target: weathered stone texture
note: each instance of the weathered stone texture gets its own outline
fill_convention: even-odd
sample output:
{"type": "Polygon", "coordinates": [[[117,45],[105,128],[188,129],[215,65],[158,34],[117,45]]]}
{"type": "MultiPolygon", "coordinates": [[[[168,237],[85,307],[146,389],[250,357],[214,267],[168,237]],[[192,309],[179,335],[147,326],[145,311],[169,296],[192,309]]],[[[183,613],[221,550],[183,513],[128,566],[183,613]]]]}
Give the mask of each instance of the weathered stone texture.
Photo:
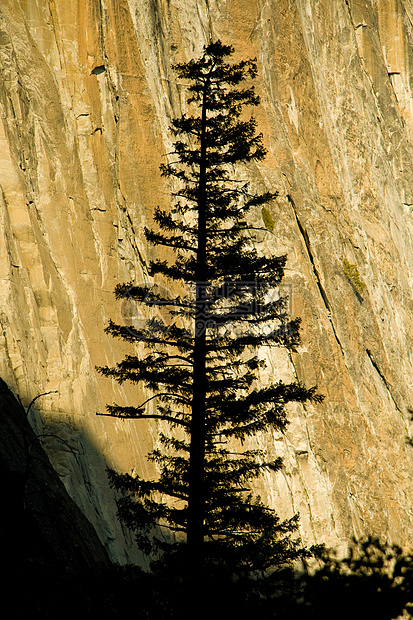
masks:
{"type": "Polygon", "coordinates": [[[413,448],[406,444],[413,405],[412,351],[413,329],[413,194],[413,4],[411,0],[140,0],[2,0],[0,7],[0,325],[0,375],[27,404],[36,394],[57,390],[39,400],[34,425],[60,436],[66,443],[49,437],[43,444],[69,491],[96,527],[112,556],[123,562],[134,557],[115,518],[115,504],[106,479],[105,462],[124,470],[134,467],[146,474],[145,454],[156,432],[149,424],[122,422],[94,415],[109,401],[135,402],[140,394],[98,376],[93,367],[119,360],[125,348],[102,333],[108,317],[121,321],[121,309],[111,294],[117,281],[147,280],[146,260],[155,252],[145,242],[142,231],[156,205],[167,206],[170,194],[157,168],[170,147],[169,120],[185,106],[184,84],[176,83],[170,64],[197,56],[210,36],[235,44],[237,57],[258,57],[261,103],[256,116],[268,150],[268,159],[247,171],[256,188],[278,189],[281,198],[270,209],[276,223],[275,236],[262,241],[268,251],[288,254],[286,283],[291,289],[292,314],[302,317],[302,344],[297,355],[271,354],[263,382],[279,376],[297,377],[309,385],[317,384],[326,397],[322,406],[291,409],[291,424],[285,437],[261,438],[270,451],[285,455],[283,474],[265,479],[262,491],[284,517],[300,510],[304,542],[344,543],[354,534],[379,533],[399,542],[413,541],[413,448]],[[361,295],[344,271],[346,262],[355,266],[365,287],[361,295]]]}

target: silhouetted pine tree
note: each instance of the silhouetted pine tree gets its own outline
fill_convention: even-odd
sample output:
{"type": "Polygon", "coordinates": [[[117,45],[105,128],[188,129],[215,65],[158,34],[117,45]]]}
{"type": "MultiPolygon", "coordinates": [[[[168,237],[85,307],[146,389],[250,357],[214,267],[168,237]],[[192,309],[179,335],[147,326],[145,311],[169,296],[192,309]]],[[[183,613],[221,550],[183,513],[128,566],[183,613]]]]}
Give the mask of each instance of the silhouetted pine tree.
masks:
{"type": "Polygon", "coordinates": [[[145,230],[146,239],[156,246],[166,246],[175,249],[175,262],[156,260],[151,263],[151,275],[178,282],[171,287],[187,292],[169,297],[150,287],[129,283],[116,286],[117,299],[130,298],[149,307],[162,307],[168,320],[152,319],[142,328],[109,323],[107,333],[143,347],[127,357],[114,368],[99,368],[101,373],[122,383],[127,380],[143,386],[152,394],[144,403],[131,406],[108,405],[106,415],[138,419],[150,418],[168,423],[170,434],[159,433],[159,446],[147,456],[159,466],[159,478],[151,480],[111,471],[112,484],[125,493],[120,503],[120,517],[136,532],[139,545],[150,553],[180,548],[188,551],[190,571],[214,563],[222,569],[224,557],[232,573],[259,576],[285,566],[304,553],[296,539],[297,517],[283,521],[252,492],[250,483],[265,470],[280,471],[282,459],[268,460],[262,450],[246,449],[244,442],[262,431],[283,431],[288,423],[284,406],[289,402],[320,401],[321,396],[297,382],[259,385],[255,374],[266,365],[256,354],[261,347],[286,347],[292,351],[299,341],[299,319],[290,320],[286,298],[278,294],[287,257],[260,254],[253,243],[256,229],[247,223],[248,212],[275,199],[277,192],[255,193],[236,174],[236,166],[264,159],[266,152],[254,118],[245,118],[243,106],[257,106],[260,101],[253,88],[242,83],[257,76],[256,61],[227,62],[234,50],[218,41],[207,46],[199,59],[175,66],[176,74],[187,82],[189,112],[171,123],[176,140],[170,162],[160,167],[164,176],[174,180],[173,207],[169,213],[158,208],[155,214],[157,229],[145,230]],[[167,545],[161,531],[170,529],[182,542],[167,545]]]}

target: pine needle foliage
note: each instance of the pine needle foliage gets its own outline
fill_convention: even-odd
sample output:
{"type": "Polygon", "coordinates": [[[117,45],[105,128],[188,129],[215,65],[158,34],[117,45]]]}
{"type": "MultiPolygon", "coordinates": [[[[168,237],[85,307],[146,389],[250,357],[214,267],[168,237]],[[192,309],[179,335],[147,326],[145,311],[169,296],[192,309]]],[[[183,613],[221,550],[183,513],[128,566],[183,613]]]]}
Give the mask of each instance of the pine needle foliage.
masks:
{"type": "Polygon", "coordinates": [[[174,148],[168,162],[161,166],[162,174],[174,183],[172,211],[155,210],[155,227],[144,231],[149,243],[174,249],[174,262],[156,259],[151,264],[151,276],[177,282],[184,294],[167,297],[150,287],[129,283],[116,286],[117,299],[127,297],[152,308],[159,307],[167,318],[149,320],[142,328],[110,322],[105,331],[111,335],[139,345],[139,353],[131,354],[113,368],[98,368],[103,375],[145,387],[150,395],[144,403],[131,406],[109,405],[107,415],[138,420],[151,417],[170,430],[159,434],[158,446],[148,456],[157,466],[160,476],[148,481],[139,476],[110,471],[111,483],[124,493],[120,503],[120,518],[136,532],[138,543],[145,552],[165,558],[171,549],[188,551],[190,571],[210,563],[222,566],[225,559],[232,572],[254,575],[272,574],[305,553],[296,539],[298,516],[283,521],[252,492],[251,483],[265,471],[279,472],[282,459],[269,460],[263,451],[252,449],[248,440],[265,431],[284,431],[288,423],[285,407],[289,402],[320,402],[321,396],[297,382],[260,385],[256,375],[266,366],[257,353],[263,347],[285,347],[293,351],[299,342],[299,319],[290,319],[287,298],[278,293],[287,257],[259,253],[254,238],[258,229],[248,224],[249,212],[276,199],[277,192],[254,193],[238,174],[239,166],[262,160],[266,155],[262,135],[256,133],[256,122],[244,109],[260,104],[251,82],[257,73],[256,60],[230,61],[234,49],[217,41],[205,47],[201,58],[174,67],[177,76],[187,84],[189,112],[172,121],[174,148]],[[168,540],[163,532],[170,531],[174,536],[168,540]]]}

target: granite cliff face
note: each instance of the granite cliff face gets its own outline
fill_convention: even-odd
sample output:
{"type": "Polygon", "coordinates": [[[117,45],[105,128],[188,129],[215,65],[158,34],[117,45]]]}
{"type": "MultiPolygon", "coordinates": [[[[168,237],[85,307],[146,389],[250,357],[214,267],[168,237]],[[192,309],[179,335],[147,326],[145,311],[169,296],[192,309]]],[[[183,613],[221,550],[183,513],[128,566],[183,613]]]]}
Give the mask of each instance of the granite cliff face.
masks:
{"type": "Polygon", "coordinates": [[[146,265],[154,250],[146,245],[142,232],[156,205],[167,207],[170,191],[158,168],[170,146],[169,121],[185,107],[185,85],[176,82],[170,64],[197,56],[211,36],[235,45],[237,57],[258,57],[258,90],[263,101],[256,115],[268,149],[268,159],[247,171],[256,189],[278,189],[281,198],[271,208],[276,237],[265,241],[267,250],[288,254],[286,285],[291,293],[291,314],[302,317],[302,346],[291,358],[282,351],[271,358],[263,381],[294,376],[309,385],[317,384],[326,397],[322,406],[291,409],[287,435],[261,438],[270,451],[285,456],[283,473],[265,479],[261,491],[283,517],[300,511],[303,542],[342,545],[353,535],[380,533],[395,541],[413,543],[413,448],[407,444],[413,407],[412,345],[413,341],[413,6],[412,0],[35,0],[1,0],[0,11],[0,375],[25,404],[41,393],[32,422],[37,433],[55,435],[43,439],[44,448],[71,495],[95,526],[113,559],[122,562],[138,559],[115,517],[115,502],[106,480],[105,465],[147,473],[145,455],[157,433],[151,425],[95,416],[109,401],[135,402],[141,395],[97,375],[94,368],[120,359],[125,346],[108,338],[103,330],[109,316],[120,322],[122,309],[112,296],[115,283],[132,280],[148,281],[146,265]]]}

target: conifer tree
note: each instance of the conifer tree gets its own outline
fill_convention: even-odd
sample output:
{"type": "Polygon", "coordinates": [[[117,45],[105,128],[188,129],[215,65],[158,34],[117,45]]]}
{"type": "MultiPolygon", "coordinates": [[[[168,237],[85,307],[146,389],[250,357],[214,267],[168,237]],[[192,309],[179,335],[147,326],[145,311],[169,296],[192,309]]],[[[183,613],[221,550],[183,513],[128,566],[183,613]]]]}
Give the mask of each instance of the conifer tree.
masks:
{"type": "Polygon", "coordinates": [[[277,472],[282,466],[282,459],[269,460],[263,451],[251,448],[251,439],[263,431],[284,431],[288,423],[285,407],[288,402],[321,401],[314,387],[308,389],[298,382],[260,385],[256,374],[266,365],[258,355],[261,347],[285,347],[293,351],[299,341],[299,319],[289,317],[287,297],[278,294],[287,257],[259,253],[255,237],[259,229],[275,239],[267,229],[249,225],[249,213],[276,199],[277,192],[254,193],[239,175],[239,166],[262,160],[266,154],[261,133],[257,135],[255,118],[247,116],[244,108],[260,104],[251,82],[257,73],[256,60],[230,61],[234,50],[218,41],[205,47],[201,58],[174,67],[176,73],[187,85],[189,112],[174,120],[171,128],[176,142],[168,163],[161,166],[162,174],[174,183],[172,211],[155,210],[156,228],[144,230],[149,243],[174,249],[174,262],[156,259],[150,264],[152,278],[162,277],[183,294],[170,296],[156,292],[156,288],[129,283],[116,286],[117,299],[128,297],[151,308],[161,307],[167,318],[148,320],[145,326],[117,325],[111,321],[105,331],[139,347],[113,368],[103,367],[98,371],[122,384],[125,380],[146,387],[148,399],[130,406],[108,405],[106,415],[139,420],[147,418],[166,423],[170,433],[159,432],[159,446],[147,456],[158,465],[159,476],[152,480],[111,471],[111,483],[125,494],[119,504],[121,518],[135,530],[140,547],[150,553],[167,553],[167,549],[184,549],[188,554],[191,571],[230,559],[230,570],[245,575],[265,575],[289,564],[304,553],[296,538],[297,516],[283,521],[254,494],[250,483],[266,470],[277,472]],[[164,529],[172,531],[175,542],[165,542],[164,529]]]}

